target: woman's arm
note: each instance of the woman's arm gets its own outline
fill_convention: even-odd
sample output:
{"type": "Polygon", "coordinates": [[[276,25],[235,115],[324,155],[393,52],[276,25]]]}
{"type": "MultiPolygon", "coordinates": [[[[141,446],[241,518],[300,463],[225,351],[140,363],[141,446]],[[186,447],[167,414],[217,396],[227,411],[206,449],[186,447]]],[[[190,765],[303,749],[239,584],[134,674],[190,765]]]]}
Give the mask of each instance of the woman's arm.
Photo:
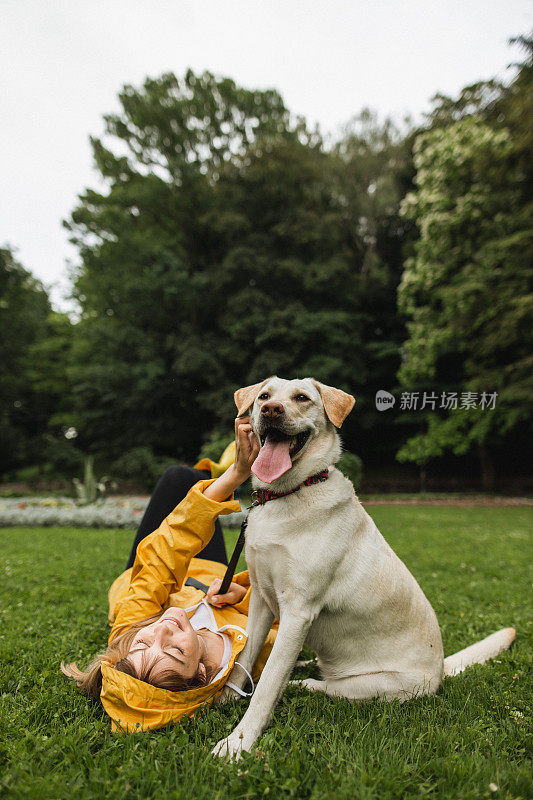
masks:
{"type": "Polygon", "coordinates": [[[233,492],[249,475],[259,449],[246,417],[235,421],[236,441],[236,459],[233,467],[214,481],[201,481],[195,485],[155,532],[146,537],[139,543],[127,595],[119,603],[110,637],[110,641],[133,624],[160,612],[167,601],[171,592],[179,590],[184,583],[191,558],[201,551],[213,534],[215,521],[218,515],[239,511],[241,506],[232,497],[233,492]]]}
{"type": "Polygon", "coordinates": [[[232,499],[220,503],[206,497],[204,492],[211,481],[199,481],[186,496],[163,521],[158,529],[141,541],[138,546],[127,593],[115,606],[115,617],[109,639],[110,641],[137,622],[160,613],[166,604],[171,593],[180,589],[185,581],[191,559],[203,549],[213,534],[216,519],[221,514],[239,512],[240,504],[232,499]]]}

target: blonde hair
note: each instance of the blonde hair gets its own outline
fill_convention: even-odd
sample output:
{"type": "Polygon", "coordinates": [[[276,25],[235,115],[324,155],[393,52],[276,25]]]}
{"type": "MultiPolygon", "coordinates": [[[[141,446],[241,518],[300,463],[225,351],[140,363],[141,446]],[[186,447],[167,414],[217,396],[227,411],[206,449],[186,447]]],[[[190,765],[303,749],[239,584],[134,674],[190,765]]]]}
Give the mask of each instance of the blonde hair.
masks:
{"type": "Polygon", "coordinates": [[[115,669],[158,688],[167,689],[171,691],[182,691],[202,686],[208,684],[215,673],[215,667],[206,665],[206,673],[205,677],[198,672],[189,679],[184,678],[171,669],[161,670],[156,678],[151,674],[156,661],[147,662],[144,658],[138,671],[128,656],[133,640],[138,632],[146,626],[158,620],[162,614],[158,614],[137,623],[112,641],[104,652],[97,654],[84,671],[80,670],[76,662],[69,663],[61,662],[60,667],[62,673],[76,682],[79,691],[95,699],[99,698],[102,685],[102,676],[101,665],[103,661],[109,662],[115,669]]]}

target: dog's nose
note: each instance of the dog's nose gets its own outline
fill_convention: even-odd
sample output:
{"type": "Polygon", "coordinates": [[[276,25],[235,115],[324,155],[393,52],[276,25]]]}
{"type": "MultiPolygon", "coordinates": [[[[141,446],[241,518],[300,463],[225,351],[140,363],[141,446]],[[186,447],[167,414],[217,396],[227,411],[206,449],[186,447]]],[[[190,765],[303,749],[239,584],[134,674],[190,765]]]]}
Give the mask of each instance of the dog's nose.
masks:
{"type": "Polygon", "coordinates": [[[266,417],[273,418],[282,416],[285,412],[283,405],[281,403],[274,401],[265,401],[261,407],[261,414],[266,417]]]}

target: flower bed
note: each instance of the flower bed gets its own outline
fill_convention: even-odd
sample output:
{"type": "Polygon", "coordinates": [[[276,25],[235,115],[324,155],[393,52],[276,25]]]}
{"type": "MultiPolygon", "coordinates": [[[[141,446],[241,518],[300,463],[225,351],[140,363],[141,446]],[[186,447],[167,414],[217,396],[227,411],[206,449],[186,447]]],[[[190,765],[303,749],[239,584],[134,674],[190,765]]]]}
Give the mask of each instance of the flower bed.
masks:
{"type": "MultiPolygon", "coordinates": [[[[118,496],[106,498],[86,506],[79,506],[74,499],[66,497],[44,498],[33,497],[13,498],[0,498],[0,527],[18,526],[37,527],[74,526],[88,528],[118,528],[133,529],[137,528],[149,500],[149,497],[123,497],[118,496]]],[[[226,527],[239,527],[245,514],[241,512],[221,517],[221,523],[226,527]]]]}

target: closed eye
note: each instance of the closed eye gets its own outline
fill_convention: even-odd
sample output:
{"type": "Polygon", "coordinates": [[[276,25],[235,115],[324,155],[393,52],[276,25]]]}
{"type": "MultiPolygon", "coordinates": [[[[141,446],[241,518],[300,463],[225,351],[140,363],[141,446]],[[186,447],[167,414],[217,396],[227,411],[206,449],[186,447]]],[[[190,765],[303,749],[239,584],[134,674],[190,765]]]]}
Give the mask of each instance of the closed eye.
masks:
{"type": "MultiPolygon", "coordinates": [[[[136,647],[137,649],[138,645],[143,645],[148,648],[150,645],[146,641],[138,639],[134,644],[135,649],[136,647]]],[[[185,655],[182,649],[176,646],[172,646],[167,648],[168,649],[164,652],[168,652],[168,650],[177,650],[181,655],[185,655]]],[[[132,652],[136,652],[134,649],[132,652]]],[[[167,654],[171,655],[170,653],[167,654]]],[[[170,656],[173,657],[175,656],[170,656]]]]}

